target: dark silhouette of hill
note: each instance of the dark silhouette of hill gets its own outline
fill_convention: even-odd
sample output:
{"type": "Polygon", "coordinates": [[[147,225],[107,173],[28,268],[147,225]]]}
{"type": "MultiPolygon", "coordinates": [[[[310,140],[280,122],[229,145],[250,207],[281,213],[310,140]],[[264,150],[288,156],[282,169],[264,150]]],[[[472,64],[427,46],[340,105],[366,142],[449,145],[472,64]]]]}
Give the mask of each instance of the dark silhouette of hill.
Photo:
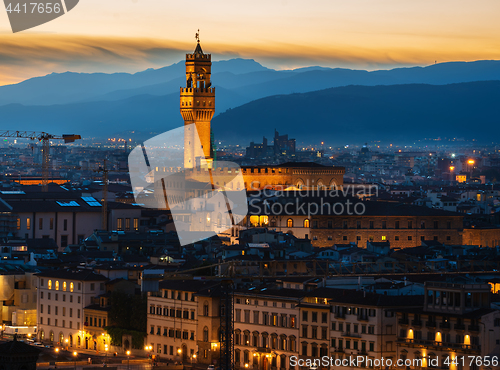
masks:
{"type": "Polygon", "coordinates": [[[456,138],[475,139],[491,143],[499,138],[500,130],[500,120],[498,104],[500,97],[500,81],[485,81],[456,84],[440,85],[415,84],[384,86],[348,86],[307,93],[274,96],[260,99],[222,113],[213,119],[212,124],[215,135],[218,139],[227,139],[240,143],[247,143],[252,140],[261,141],[263,135],[271,136],[274,128],[300,140],[315,141],[325,141],[338,144],[361,143],[368,141],[380,140],[386,142],[411,143],[417,140],[428,138],[456,138]]]}
{"type": "MultiPolygon", "coordinates": [[[[500,102],[500,80],[442,85],[415,84],[384,86],[347,86],[306,93],[266,97],[226,111],[213,119],[212,125],[216,139],[227,139],[243,144],[261,140],[263,135],[272,136],[274,128],[299,140],[344,144],[378,140],[410,143],[423,138],[447,138],[460,137],[488,142],[496,141],[500,133],[498,100],[500,102]]],[[[162,96],[141,95],[114,101],[83,102],[45,106],[27,106],[16,104],[0,106],[0,113],[4,127],[39,131],[42,126],[44,130],[58,133],[76,133],[89,137],[105,137],[127,131],[135,131],[134,140],[140,132],[143,139],[152,132],[160,133],[184,125],[179,112],[179,101],[178,92],[162,96]]],[[[233,91],[219,88],[217,92],[219,100],[237,99],[233,91]]]]}

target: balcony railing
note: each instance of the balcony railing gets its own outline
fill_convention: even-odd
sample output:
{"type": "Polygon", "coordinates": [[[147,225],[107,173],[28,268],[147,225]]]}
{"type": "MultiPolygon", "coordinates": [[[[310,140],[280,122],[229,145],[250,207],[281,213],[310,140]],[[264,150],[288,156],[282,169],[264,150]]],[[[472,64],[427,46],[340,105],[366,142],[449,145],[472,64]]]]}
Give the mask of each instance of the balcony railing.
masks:
{"type": "Polygon", "coordinates": [[[409,323],[409,319],[407,318],[402,318],[398,320],[398,323],[401,325],[408,325],[409,323]]]}
{"type": "Polygon", "coordinates": [[[337,319],[345,319],[345,313],[341,312],[342,313],[334,313],[334,317],[337,319]]]}
{"type": "Polygon", "coordinates": [[[464,325],[466,324],[455,324],[454,327],[455,330],[459,330],[464,331],[466,326],[464,325]]]}
{"type": "Polygon", "coordinates": [[[369,319],[368,315],[358,315],[358,321],[369,321],[369,319]]]}
{"type": "Polygon", "coordinates": [[[420,320],[412,320],[411,322],[413,326],[417,326],[421,327],[422,325],[422,321],[420,320]]]}
{"type": "Polygon", "coordinates": [[[459,349],[476,351],[480,350],[480,345],[469,345],[461,343],[438,342],[433,340],[413,339],[408,338],[404,337],[398,337],[398,343],[405,343],[410,345],[412,344],[420,346],[433,347],[438,348],[442,348],[459,349]]]}

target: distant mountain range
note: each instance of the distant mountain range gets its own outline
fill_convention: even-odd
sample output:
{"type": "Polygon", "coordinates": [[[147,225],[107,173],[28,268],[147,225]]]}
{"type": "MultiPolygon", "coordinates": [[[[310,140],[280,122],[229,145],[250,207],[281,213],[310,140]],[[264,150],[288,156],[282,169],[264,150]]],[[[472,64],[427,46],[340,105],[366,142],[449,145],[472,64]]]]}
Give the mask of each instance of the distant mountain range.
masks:
{"type": "MultiPolygon", "coordinates": [[[[219,138],[229,138],[228,127],[235,137],[246,143],[252,138],[258,140],[275,127],[298,138],[328,136],[340,141],[353,140],[349,133],[343,131],[346,123],[376,125],[377,129],[364,140],[371,140],[382,132],[389,137],[409,137],[412,128],[407,125],[418,121],[422,128],[411,134],[411,139],[434,136],[440,128],[430,125],[431,132],[424,132],[421,120],[447,126],[454,124],[452,118],[462,122],[475,111],[477,118],[481,117],[481,124],[486,124],[495,109],[488,104],[490,95],[498,98],[494,82],[466,84],[467,82],[500,80],[500,61],[457,62],[437,64],[426,67],[400,68],[391,70],[371,71],[312,67],[283,71],[269,69],[252,60],[234,59],[212,63],[212,80],[216,90],[216,114],[221,114],[214,118],[214,129],[219,138]],[[401,132],[393,126],[396,121],[403,126],[401,132]],[[314,104],[311,99],[320,99],[322,104],[314,104]]],[[[57,133],[73,132],[92,137],[103,137],[125,131],[160,132],[182,125],[179,109],[179,87],[185,84],[184,61],[170,66],[131,74],[125,73],[106,74],[102,73],[62,73],[33,78],[15,85],[0,86],[0,114],[2,118],[2,129],[41,130],[57,133]]],[[[458,125],[449,136],[466,136],[465,127],[458,125]]],[[[476,138],[482,135],[475,127],[476,138]]],[[[367,134],[373,127],[366,126],[367,134]]]]}

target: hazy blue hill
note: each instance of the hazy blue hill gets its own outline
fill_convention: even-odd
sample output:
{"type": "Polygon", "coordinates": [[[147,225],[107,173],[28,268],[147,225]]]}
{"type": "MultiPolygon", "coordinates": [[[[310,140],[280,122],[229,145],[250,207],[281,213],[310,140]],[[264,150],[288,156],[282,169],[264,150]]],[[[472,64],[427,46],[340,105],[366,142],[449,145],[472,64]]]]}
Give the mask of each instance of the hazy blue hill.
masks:
{"type": "MultiPolygon", "coordinates": [[[[115,91],[119,91],[114,99],[120,99],[142,94],[165,95],[178,90],[180,86],[184,85],[185,67],[184,61],[169,66],[157,69],[150,69],[133,74],[123,73],[76,73],[70,72],[50,74],[42,77],[32,78],[17,84],[0,86],[0,105],[16,103],[31,105],[45,105],[71,103],[80,101],[103,100],[110,99],[100,97],[115,91]],[[169,86],[175,86],[175,90],[171,88],[161,92],[156,85],[160,83],[167,83],[173,81],[169,86]],[[151,92],[146,89],[140,89],[146,86],[151,86],[151,92]],[[122,91],[131,89],[132,93],[126,93],[122,91]]],[[[213,72],[219,71],[235,74],[268,70],[253,60],[234,59],[229,61],[213,62],[213,72]]]]}
{"type": "MultiPolygon", "coordinates": [[[[235,58],[235,59],[226,60],[213,62],[212,73],[227,72],[234,74],[241,74],[254,72],[265,71],[269,70],[268,68],[263,66],[259,63],[252,59],[235,58]]],[[[181,63],[184,65],[184,62],[181,63]]]]}
{"type": "MultiPolygon", "coordinates": [[[[391,70],[369,71],[336,68],[312,67],[301,68],[291,71],[260,70],[252,72],[236,74],[227,71],[219,72],[218,64],[214,64],[214,71],[212,78],[214,86],[232,90],[244,99],[243,104],[263,97],[281,94],[301,93],[315,91],[331,87],[336,87],[352,85],[362,85],[369,86],[420,83],[435,84],[444,84],[488,80],[500,80],[500,61],[478,61],[476,62],[457,62],[438,64],[425,67],[399,68],[391,70]]],[[[180,71],[181,77],[159,84],[144,86],[139,88],[114,91],[93,99],[116,100],[143,94],[160,95],[177,92],[180,85],[184,84],[183,71],[180,71]]],[[[222,106],[237,107],[226,102],[222,101],[222,106]]],[[[240,73],[245,69],[239,69],[240,73]]],[[[250,63],[254,61],[246,61],[250,63]]]]}
{"type": "Polygon", "coordinates": [[[262,97],[280,94],[288,94],[314,91],[331,87],[336,87],[352,85],[363,85],[368,86],[402,84],[422,83],[434,85],[478,81],[500,80],[500,61],[477,61],[475,62],[456,62],[437,64],[425,67],[398,68],[390,70],[369,71],[348,69],[302,68],[281,76],[280,81],[257,81],[251,86],[246,87],[245,94],[254,100],[262,97]]]}
{"type": "Polygon", "coordinates": [[[348,86],[307,93],[272,96],[254,101],[221,114],[212,121],[214,132],[217,138],[235,140],[240,143],[253,140],[260,141],[263,135],[271,135],[274,128],[299,139],[319,141],[323,140],[338,144],[357,143],[375,140],[409,142],[420,139],[441,137],[445,138],[462,137],[487,141],[498,140],[500,132],[500,119],[498,105],[500,97],[500,80],[434,86],[421,84],[382,86],[348,86]]]}
{"type": "MultiPolygon", "coordinates": [[[[489,80],[500,80],[500,61],[455,62],[438,64],[425,67],[399,68],[391,70],[367,71],[336,68],[312,67],[301,68],[290,71],[276,71],[262,66],[254,60],[241,59],[213,62],[212,76],[213,86],[231,90],[243,99],[240,104],[271,95],[309,92],[327,88],[352,85],[363,85],[368,86],[419,83],[436,84],[443,84],[489,80]]],[[[184,85],[184,61],[166,67],[147,70],[133,74],[121,73],[108,74],[102,73],[62,73],[33,78],[14,85],[0,86],[0,105],[15,103],[30,105],[46,105],[107,100],[120,100],[143,94],[160,96],[178,92],[179,87],[184,85]]],[[[220,107],[237,107],[229,101],[224,101],[219,98],[220,107]]]]}

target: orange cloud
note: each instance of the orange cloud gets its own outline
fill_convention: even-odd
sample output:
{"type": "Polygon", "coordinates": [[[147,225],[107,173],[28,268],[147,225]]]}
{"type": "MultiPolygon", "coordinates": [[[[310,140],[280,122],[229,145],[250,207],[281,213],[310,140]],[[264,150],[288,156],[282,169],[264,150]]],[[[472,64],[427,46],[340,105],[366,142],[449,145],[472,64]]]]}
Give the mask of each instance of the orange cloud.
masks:
{"type": "MultiPolygon", "coordinates": [[[[215,60],[235,57],[252,58],[270,67],[281,69],[315,65],[334,67],[360,68],[374,70],[409,65],[426,65],[438,62],[461,60],[500,59],[500,50],[494,41],[487,39],[451,37],[430,42],[428,37],[409,35],[388,38],[385,42],[377,38],[370,39],[369,34],[363,43],[321,43],[295,44],[291,42],[277,42],[270,40],[259,40],[252,43],[243,44],[203,42],[204,51],[212,54],[215,60]]],[[[194,42],[178,42],[167,40],[148,38],[140,38],[77,36],[50,34],[18,34],[18,35],[0,38],[0,84],[16,83],[29,78],[55,72],[135,72],[151,67],[156,68],[175,63],[183,59],[186,52],[190,52],[194,47],[194,42]]]]}

